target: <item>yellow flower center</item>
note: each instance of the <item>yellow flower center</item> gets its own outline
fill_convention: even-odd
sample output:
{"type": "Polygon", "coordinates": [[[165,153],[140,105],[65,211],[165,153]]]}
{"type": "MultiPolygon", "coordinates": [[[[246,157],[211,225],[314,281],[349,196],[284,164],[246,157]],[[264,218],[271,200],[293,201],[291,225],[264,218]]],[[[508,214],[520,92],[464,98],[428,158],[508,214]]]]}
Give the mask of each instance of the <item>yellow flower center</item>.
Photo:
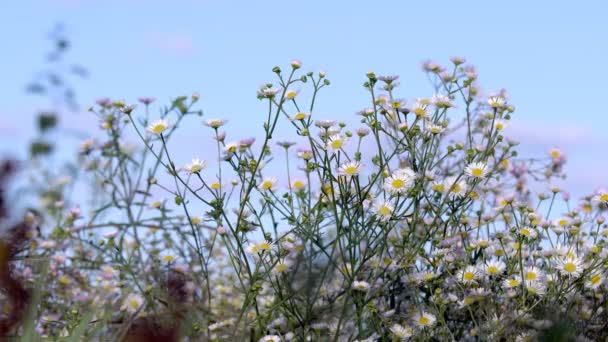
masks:
{"type": "Polygon", "coordinates": [[[430,322],[429,318],[428,318],[425,316],[421,316],[419,320],[419,323],[422,325],[428,325],[430,322]]]}
{"type": "Polygon", "coordinates": [[[271,247],[271,245],[267,242],[263,242],[259,244],[261,245],[259,246],[261,250],[265,250],[265,251],[270,249],[271,247]]]}
{"type": "Polygon", "coordinates": [[[287,266],[286,264],[280,263],[281,264],[277,264],[276,269],[277,272],[281,273],[287,270],[287,266]]]}
{"type": "Polygon", "coordinates": [[[399,179],[394,179],[392,182],[393,189],[394,188],[399,189],[403,187],[405,184],[405,182],[403,180],[399,179]]]}
{"type": "Polygon", "coordinates": [[[537,274],[533,272],[526,272],[525,277],[526,275],[526,280],[528,280],[532,281],[537,279],[537,274]]]}
{"type": "Polygon", "coordinates": [[[263,181],[261,185],[262,189],[267,190],[271,189],[273,185],[274,184],[270,181],[263,181]]]}
{"type": "Polygon", "coordinates": [[[304,183],[301,181],[294,181],[293,186],[294,188],[299,189],[303,188],[304,187],[304,183]]]}
{"type": "Polygon", "coordinates": [[[133,309],[137,309],[139,306],[139,302],[137,300],[133,299],[131,299],[129,303],[129,304],[133,309]]]}
{"type": "Polygon", "coordinates": [[[442,184],[434,184],[433,186],[432,184],[432,189],[435,191],[439,192],[443,192],[445,189],[444,185],[442,184]]]}
{"type": "Polygon", "coordinates": [[[331,145],[332,148],[334,149],[338,149],[342,148],[343,144],[341,140],[332,140],[331,145]]]}
{"type": "Polygon", "coordinates": [[[345,173],[349,175],[352,175],[357,173],[358,169],[356,166],[354,166],[350,165],[352,166],[347,166],[344,170],[345,173]]]}
{"type": "Polygon", "coordinates": [[[552,158],[556,158],[560,157],[561,153],[559,151],[555,150],[553,151],[551,151],[550,154],[552,158]]]}
{"type": "Polygon", "coordinates": [[[473,168],[471,172],[473,176],[477,177],[481,177],[483,173],[483,170],[480,168],[473,168]]]}
{"type": "Polygon", "coordinates": [[[494,274],[498,273],[498,268],[495,266],[489,266],[487,270],[489,274],[494,274]]]}
{"type": "Polygon", "coordinates": [[[211,184],[211,188],[215,190],[218,190],[220,188],[220,184],[219,182],[215,182],[211,184]]]}
{"type": "Polygon", "coordinates": [[[596,275],[592,276],[590,280],[593,285],[595,285],[601,281],[601,276],[599,275],[596,275]]]}
{"type": "Polygon", "coordinates": [[[571,273],[575,272],[576,270],[576,265],[574,263],[570,262],[569,262],[565,264],[564,265],[563,267],[566,272],[571,273]]]}
{"type": "Polygon", "coordinates": [[[300,112],[295,115],[295,119],[299,120],[303,120],[306,116],[306,114],[301,112],[300,112]]]}
{"type": "Polygon", "coordinates": [[[461,191],[461,188],[459,184],[457,183],[453,185],[451,190],[456,193],[461,191]]]}
{"type": "Polygon", "coordinates": [[[383,216],[387,216],[391,214],[391,212],[390,208],[386,206],[381,206],[379,210],[379,214],[383,216]]]}
{"type": "Polygon", "coordinates": [[[155,124],[152,129],[155,134],[159,134],[163,132],[166,128],[166,126],[162,124],[155,124]]]}
{"type": "Polygon", "coordinates": [[[600,197],[600,201],[607,202],[608,202],[608,193],[606,194],[602,194],[600,197]]]}
{"type": "Polygon", "coordinates": [[[166,255],[168,256],[164,256],[163,259],[164,261],[169,262],[173,261],[174,259],[174,257],[170,255],[166,255]]]}
{"type": "Polygon", "coordinates": [[[474,273],[470,272],[465,272],[463,275],[463,279],[469,281],[473,280],[474,278],[474,273]]]}
{"type": "Polygon", "coordinates": [[[519,283],[519,281],[515,279],[510,279],[512,280],[509,280],[508,284],[510,287],[514,287],[518,285],[519,283]]]}
{"type": "Polygon", "coordinates": [[[527,237],[531,235],[531,232],[527,229],[522,229],[521,232],[521,234],[527,237]]]}

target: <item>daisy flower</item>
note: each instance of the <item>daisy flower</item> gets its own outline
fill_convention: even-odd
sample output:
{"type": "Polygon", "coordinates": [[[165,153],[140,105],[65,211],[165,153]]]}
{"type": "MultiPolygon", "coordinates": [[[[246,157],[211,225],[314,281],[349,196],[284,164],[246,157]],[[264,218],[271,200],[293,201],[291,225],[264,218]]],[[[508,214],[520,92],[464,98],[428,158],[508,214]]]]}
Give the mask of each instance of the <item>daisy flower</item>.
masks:
{"type": "Polygon", "coordinates": [[[601,203],[608,204],[608,191],[599,190],[597,193],[592,199],[593,201],[597,203],[601,203]]]}
{"type": "Polygon", "coordinates": [[[375,213],[379,216],[381,221],[388,221],[391,217],[394,210],[394,209],[393,205],[388,202],[379,202],[374,205],[374,209],[375,213]]]}
{"type": "Polygon", "coordinates": [[[446,108],[453,107],[453,104],[451,100],[448,96],[444,95],[437,94],[432,97],[431,101],[436,107],[441,108],[446,108]]]}
{"type": "Polygon", "coordinates": [[[364,281],[353,281],[352,288],[358,291],[366,291],[370,288],[370,284],[368,282],[364,281]]]}
{"type": "Polygon", "coordinates": [[[478,269],[474,266],[470,266],[470,265],[463,269],[459,270],[456,276],[457,276],[457,280],[461,282],[466,284],[469,283],[474,283],[478,275],[478,269]]]}
{"type": "Polygon", "coordinates": [[[347,142],[347,138],[343,136],[340,134],[336,134],[329,137],[326,145],[327,149],[335,153],[339,151],[345,146],[347,142]]]}
{"type": "Polygon", "coordinates": [[[277,178],[275,177],[265,177],[259,185],[259,189],[261,189],[263,191],[275,191],[276,189],[277,178]]]}
{"type": "Polygon", "coordinates": [[[160,119],[153,122],[148,125],[146,129],[149,133],[153,134],[158,135],[164,132],[170,125],[168,121],[164,119],[160,119]]]}
{"type": "Polygon", "coordinates": [[[437,318],[433,315],[429,313],[425,312],[421,312],[414,315],[413,319],[417,326],[421,328],[423,328],[431,326],[435,323],[436,319],[437,318]]]}
{"type": "Polygon", "coordinates": [[[518,276],[515,277],[506,279],[503,282],[503,286],[508,289],[516,287],[520,285],[521,283],[520,277],[518,276]]]}
{"type": "Polygon", "coordinates": [[[462,197],[466,194],[467,188],[467,186],[464,180],[459,180],[458,182],[456,176],[450,176],[452,177],[447,177],[444,181],[444,187],[448,190],[449,196],[453,198],[462,197]]]}
{"type": "Polygon", "coordinates": [[[501,261],[493,260],[487,263],[484,267],[484,272],[489,276],[494,276],[502,274],[506,267],[505,263],[501,261]]]}
{"type": "Polygon", "coordinates": [[[529,293],[533,295],[541,296],[545,294],[546,290],[546,286],[543,282],[539,281],[526,281],[526,288],[528,292],[529,293]]]}
{"type": "Polygon", "coordinates": [[[291,188],[297,191],[305,188],[307,184],[306,180],[300,179],[295,179],[291,184],[291,188]]]}
{"type": "Polygon", "coordinates": [[[417,100],[414,105],[410,108],[410,111],[414,113],[417,117],[423,117],[421,118],[427,117],[427,108],[430,102],[426,99],[417,99],[417,100]]]}
{"type": "Polygon", "coordinates": [[[190,163],[185,165],[184,169],[188,172],[192,174],[193,173],[197,173],[204,169],[205,168],[207,164],[205,160],[200,160],[202,159],[194,158],[190,163]]]}
{"type": "Polygon", "coordinates": [[[488,172],[487,166],[485,163],[479,162],[475,162],[470,164],[465,168],[465,172],[469,177],[476,178],[482,178],[486,176],[488,172]]]}
{"type": "Polygon", "coordinates": [[[519,234],[525,237],[534,238],[537,236],[537,231],[529,227],[521,227],[523,228],[519,229],[518,234],[519,234]]]}
{"type": "Polygon", "coordinates": [[[540,269],[535,266],[534,266],[524,269],[524,276],[526,281],[536,281],[541,279],[544,278],[544,274],[540,269]]]}
{"type": "Polygon", "coordinates": [[[224,125],[227,121],[228,120],[218,119],[210,119],[205,122],[206,127],[207,126],[216,129],[224,125]]]}
{"type": "Polygon", "coordinates": [[[430,124],[426,126],[426,131],[432,134],[440,134],[444,132],[444,127],[436,124],[430,124]]]}
{"type": "Polygon", "coordinates": [[[125,310],[130,313],[132,314],[138,311],[141,306],[142,306],[144,302],[144,298],[141,296],[137,294],[129,294],[125,299],[121,307],[121,310],[125,310]]]}
{"type": "Polygon", "coordinates": [[[281,338],[277,335],[267,335],[257,340],[260,342],[280,342],[282,341],[281,338]]]}
{"type": "Polygon", "coordinates": [[[361,171],[362,165],[361,163],[357,161],[352,161],[354,162],[349,162],[342,165],[338,170],[338,174],[345,177],[349,178],[350,177],[359,175],[360,171],[361,171]]]}
{"type": "Polygon", "coordinates": [[[590,274],[587,279],[585,283],[585,286],[590,289],[595,290],[597,289],[604,283],[605,279],[603,273],[595,272],[591,274],[590,274]]]}
{"type": "Polygon", "coordinates": [[[262,252],[267,252],[271,251],[274,247],[274,244],[270,242],[266,241],[263,241],[257,244],[257,245],[261,253],[262,252]]]}
{"type": "Polygon", "coordinates": [[[285,96],[287,99],[291,100],[296,98],[300,91],[299,89],[290,89],[286,91],[285,96]]]}
{"type": "Polygon", "coordinates": [[[412,336],[414,330],[410,327],[405,327],[399,324],[393,324],[390,328],[391,333],[397,338],[403,340],[405,340],[412,336]]]}
{"type": "Polygon", "coordinates": [[[578,277],[583,270],[583,262],[580,258],[576,257],[567,257],[561,258],[557,260],[557,269],[564,275],[572,277],[578,277]]]}
{"type": "Polygon", "coordinates": [[[505,98],[499,95],[494,95],[496,96],[490,96],[487,101],[488,105],[493,108],[499,108],[505,105],[506,101],[505,98]]]}
{"type": "Polygon", "coordinates": [[[496,119],[494,123],[494,127],[497,131],[501,131],[505,129],[508,125],[507,126],[507,121],[500,119],[496,119]]]}
{"type": "Polygon", "coordinates": [[[385,180],[384,185],[384,189],[393,195],[403,194],[412,187],[414,180],[414,176],[409,171],[401,170],[396,172],[385,180]]]}
{"type": "Polygon", "coordinates": [[[302,121],[309,117],[310,115],[310,113],[304,112],[299,112],[294,115],[294,116],[290,118],[292,122],[293,121],[302,121]]]}

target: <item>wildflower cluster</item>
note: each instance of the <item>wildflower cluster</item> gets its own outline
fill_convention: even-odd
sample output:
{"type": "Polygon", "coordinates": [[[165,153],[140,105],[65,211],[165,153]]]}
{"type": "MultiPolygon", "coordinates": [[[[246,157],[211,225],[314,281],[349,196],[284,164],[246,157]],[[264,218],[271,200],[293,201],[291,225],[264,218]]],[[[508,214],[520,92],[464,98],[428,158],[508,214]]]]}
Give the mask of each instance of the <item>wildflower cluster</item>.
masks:
{"type": "Polygon", "coordinates": [[[433,92],[428,97],[406,100],[397,96],[398,77],[367,73],[364,85],[369,97],[369,107],[357,111],[359,127],[316,116],[315,101],[330,83],[324,72],[301,73],[301,62],[293,61],[286,72],[275,66],[276,84],[264,84],[256,94],[267,110],[261,137],[227,141],[228,120],[221,118],[199,118],[203,112],[194,109],[201,95],[179,97],[157,114],[151,114],[155,99],[141,99],[138,109],[121,101],[102,100],[90,110],[100,119],[101,134],[82,143],[80,154],[83,179],[92,180],[93,201],[83,210],[70,201],[80,201],[82,194],[67,198],[62,187],[54,188],[55,200],[46,200],[43,226],[24,255],[19,273],[29,284],[46,277],[36,330],[44,336],[68,336],[76,331],[94,336],[124,336],[147,320],[165,321],[174,335],[199,340],[301,341],[306,340],[488,340],[537,338],[562,324],[568,324],[571,335],[595,339],[606,337],[606,241],[608,233],[602,214],[608,207],[608,191],[599,191],[574,206],[567,193],[551,184],[562,175],[565,156],[557,148],[541,159],[518,159],[515,142],[504,135],[515,110],[504,90],[485,96],[478,86],[475,68],[454,57],[450,68],[429,61],[422,65],[432,82],[433,92]],[[193,152],[190,160],[175,160],[172,138],[184,121],[207,129],[210,148],[193,152]],[[49,260],[47,273],[30,265],[41,258],[49,260]],[[279,120],[291,125],[293,133],[277,132],[279,120]],[[549,190],[538,193],[527,183],[532,179],[549,190]],[[294,141],[275,141],[282,134],[290,135],[294,141]],[[134,145],[125,142],[135,137],[140,141],[134,145]]]}

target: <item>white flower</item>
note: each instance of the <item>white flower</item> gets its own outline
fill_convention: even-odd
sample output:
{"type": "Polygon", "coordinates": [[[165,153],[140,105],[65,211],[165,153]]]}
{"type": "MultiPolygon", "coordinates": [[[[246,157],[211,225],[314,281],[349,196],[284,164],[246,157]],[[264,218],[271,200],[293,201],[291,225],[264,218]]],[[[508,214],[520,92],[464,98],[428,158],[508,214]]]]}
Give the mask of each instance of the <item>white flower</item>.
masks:
{"type": "Polygon", "coordinates": [[[228,120],[218,119],[210,119],[205,122],[206,127],[207,126],[216,129],[224,125],[227,121],[228,120]]]}
{"type": "Polygon", "coordinates": [[[384,185],[384,189],[393,195],[397,195],[406,193],[412,186],[414,182],[415,176],[414,172],[409,169],[402,169],[397,171],[392,175],[385,180],[384,185]]]}
{"type": "Polygon", "coordinates": [[[516,277],[505,279],[503,282],[503,286],[508,289],[516,287],[520,285],[521,284],[521,280],[519,276],[514,276],[516,277]]]}
{"type": "Polygon", "coordinates": [[[602,274],[604,273],[594,272],[588,276],[586,283],[585,281],[585,286],[590,289],[595,290],[599,288],[604,282],[606,277],[602,274]]]}
{"type": "Polygon", "coordinates": [[[601,190],[596,193],[596,194],[592,199],[593,202],[598,203],[608,204],[608,191],[603,191],[601,190]]]}
{"type": "Polygon", "coordinates": [[[496,108],[503,107],[506,102],[505,98],[499,95],[495,95],[497,96],[491,96],[489,97],[487,102],[491,107],[496,108]]]}
{"type": "Polygon", "coordinates": [[[267,335],[259,339],[259,342],[281,342],[281,338],[277,335],[267,335]]]}
{"type": "Polygon", "coordinates": [[[469,177],[476,178],[482,178],[486,176],[487,174],[487,166],[485,163],[479,162],[475,162],[470,164],[465,168],[465,172],[469,177]]]}
{"type": "Polygon", "coordinates": [[[427,117],[427,109],[429,102],[427,99],[422,99],[418,98],[416,102],[410,109],[416,116],[421,117],[427,117]]]}
{"type": "Polygon", "coordinates": [[[303,112],[299,112],[294,115],[294,116],[290,118],[291,121],[295,121],[300,120],[300,121],[304,120],[311,115],[309,114],[311,113],[303,112]]]}
{"type": "Polygon", "coordinates": [[[353,281],[352,286],[352,288],[358,291],[366,291],[369,289],[370,285],[368,282],[364,281],[353,281]]]}
{"type": "Polygon", "coordinates": [[[374,209],[375,213],[379,216],[381,221],[388,221],[391,217],[394,210],[394,209],[393,205],[389,202],[379,202],[374,205],[374,209]]]}
{"type": "Polygon", "coordinates": [[[277,178],[275,177],[265,177],[259,185],[259,189],[263,191],[275,191],[276,189],[277,178]]]}
{"type": "Polygon", "coordinates": [[[188,172],[191,173],[197,173],[204,169],[205,168],[207,164],[205,160],[200,160],[202,159],[194,158],[190,163],[185,165],[184,169],[188,172]]]}
{"type": "Polygon", "coordinates": [[[357,161],[352,161],[354,162],[349,162],[344,164],[339,168],[338,173],[340,176],[349,177],[359,175],[360,172],[362,167],[361,163],[357,161]]]}
{"type": "Polygon", "coordinates": [[[533,228],[527,227],[523,227],[519,229],[518,233],[523,236],[531,238],[533,238],[537,237],[538,234],[537,233],[533,228]]]}
{"type": "Polygon", "coordinates": [[[413,319],[417,326],[424,328],[430,326],[431,326],[435,323],[436,317],[433,315],[429,313],[425,312],[421,312],[414,315],[413,319]]]}
{"type": "Polygon", "coordinates": [[[445,95],[437,94],[432,97],[431,101],[436,107],[441,108],[446,108],[453,107],[453,103],[449,97],[445,95]]]}
{"type": "Polygon", "coordinates": [[[466,284],[469,283],[474,283],[478,275],[478,269],[474,266],[470,266],[470,265],[463,269],[459,270],[456,276],[458,281],[459,281],[466,284]]]}
{"type": "Polygon", "coordinates": [[[544,278],[544,273],[538,268],[534,266],[524,269],[524,277],[526,281],[536,281],[541,279],[544,278]]]}
{"type": "Polygon", "coordinates": [[[292,181],[291,185],[290,185],[292,189],[297,190],[295,191],[301,190],[305,188],[307,184],[307,181],[303,179],[294,179],[296,180],[292,181]]]}
{"type": "Polygon", "coordinates": [[[125,299],[121,307],[121,310],[125,310],[130,313],[134,313],[138,311],[141,306],[143,305],[144,299],[143,297],[137,294],[129,294],[125,299]]]}
{"type": "Polygon", "coordinates": [[[557,267],[560,272],[564,275],[572,277],[578,277],[582,273],[583,269],[583,262],[580,258],[576,257],[565,257],[557,260],[557,267]]]}
{"type": "Polygon", "coordinates": [[[391,333],[396,337],[402,340],[405,340],[412,336],[413,332],[412,328],[403,326],[398,324],[393,324],[390,328],[391,333]]]}
{"type": "Polygon", "coordinates": [[[341,150],[346,144],[348,140],[348,139],[340,134],[336,134],[329,137],[327,143],[327,149],[335,153],[341,150]]]}
{"type": "Polygon", "coordinates": [[[451,198],[462,197],[466,194],[467,188],[465,181],[461,180],[457,181],[457,177],[453,176],[449,177],[447,177],[444,181],[444,187],[448,192],[448,193],[451,198]]]}
{"type": "Polygon", "coordinates": [[[487,263],[484,267],[484,272],[489,276],[494,276],[502,274],[506,267],[505,263],[501,261],[493,260],[487,263]]]}
{"type": "Polygon", "coordinates": [[[426,127],[427,132],[431,133],[432,134],[440,134],[444,132],[444,127],[436,124],[428,124],[426,127]]]}
{"type": "Polygon", "coordinates": [[[160,119],[153,122],[148,125],[146,129],[149,133],[153,134],[158,135],[165,131],[170,125],[168,121],[164,119],[160,119]]]}

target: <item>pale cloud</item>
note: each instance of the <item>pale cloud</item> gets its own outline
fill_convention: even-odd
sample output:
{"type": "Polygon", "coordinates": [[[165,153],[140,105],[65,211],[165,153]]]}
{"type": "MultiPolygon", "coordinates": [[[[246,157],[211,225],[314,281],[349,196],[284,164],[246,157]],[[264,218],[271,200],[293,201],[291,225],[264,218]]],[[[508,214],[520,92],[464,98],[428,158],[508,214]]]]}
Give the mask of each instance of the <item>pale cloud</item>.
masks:
{"type": "Polygon", "coordinates": [[[607,140],[602,137],[599,131],[591,125],[589,125],[579,122],[555,122],[551,123],[546,120],[540,121],[529,121],[519,119],[511,122],[505,133],[506,136],[513,138],[524,144],[550,146],[548,145],[565,146],[583,146],[587,145],[591,146],[600,142],[604,142],[607,140]]]}
{"type": "Polygon", "coordinates": [[[181,56],[190,56],[196,53],[196,48],[192,36],[184,33],[168,32],[157,32],[149,35],[147,40],[150,46],[165,53],[181,56]]]}

